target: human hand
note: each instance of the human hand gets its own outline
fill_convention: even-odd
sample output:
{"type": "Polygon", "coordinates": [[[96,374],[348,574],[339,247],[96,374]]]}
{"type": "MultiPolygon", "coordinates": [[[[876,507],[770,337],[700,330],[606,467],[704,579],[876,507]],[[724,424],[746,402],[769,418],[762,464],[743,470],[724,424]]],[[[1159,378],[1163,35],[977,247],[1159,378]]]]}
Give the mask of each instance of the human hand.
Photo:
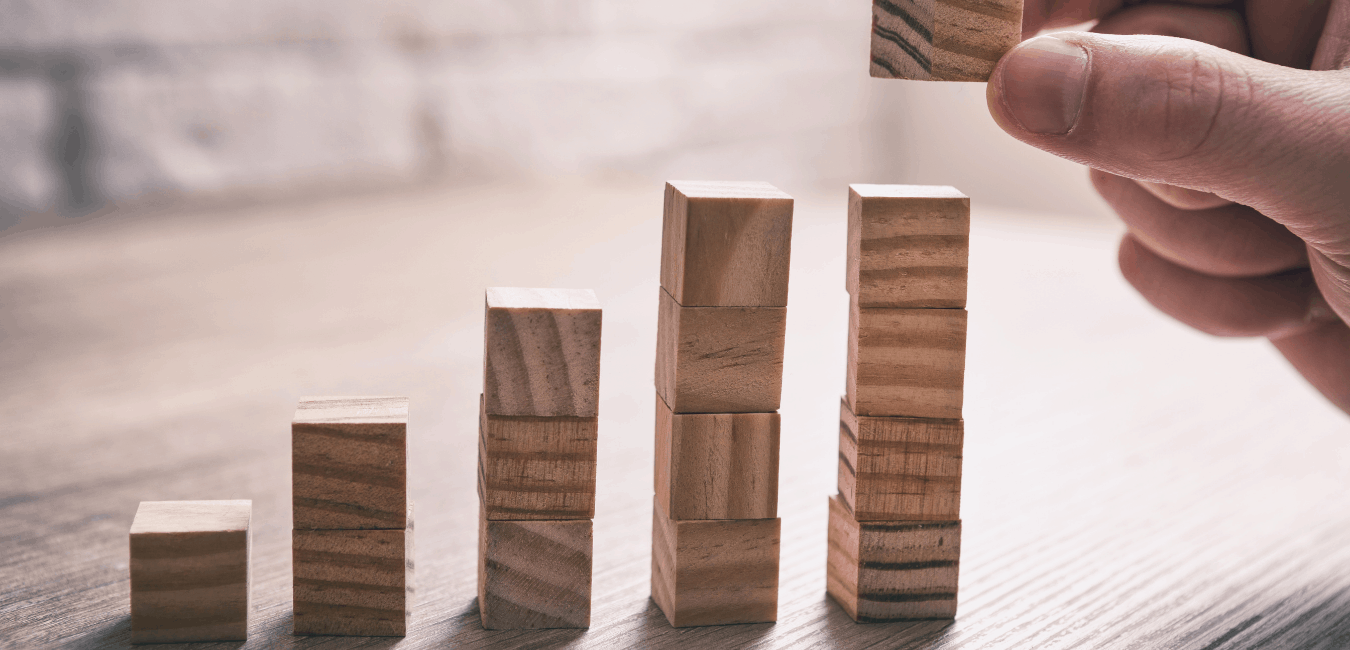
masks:
{"type": "Polygon", "coordinates": [[[1140,4],[1121,0],[1026,0],[1026,31],[1102,18],[1094,33],[1071,32],[1033,38],[1008,53],[997,66],[987,89],[990,111],[1003,130],[1026,143],[1091,167],[1093,183],[1129,227],[1118,254],[1124,276],[1156,307],[1189,325],[1218,336],[1267,336],[1294,366],[1335,404],[1350,413],[1350,215],[1350,68],[1350,0],[1248,0],[1240,13],[1230,1],[1193,0],[1187,5],[1140,4]]]}

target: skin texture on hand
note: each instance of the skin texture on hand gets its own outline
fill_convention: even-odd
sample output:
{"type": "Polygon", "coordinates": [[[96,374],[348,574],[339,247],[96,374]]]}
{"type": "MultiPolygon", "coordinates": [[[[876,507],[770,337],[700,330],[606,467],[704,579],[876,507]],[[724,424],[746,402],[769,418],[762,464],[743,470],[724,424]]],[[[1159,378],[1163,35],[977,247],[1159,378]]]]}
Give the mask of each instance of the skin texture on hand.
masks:
{"type": "Polygon", "coordinates": [[[1266,336],[1312,384],[1342,409],[1350,412],[1350,215],[1350,69],[1350,0],[1175,0],[1169,4],[1120,0],[1026,0],[1025,33],[1097,19],[1093,33],[1067,32],[1033,38],[1011,51],[999,64],[987,87],[991,113],[1003,129],[1019,140],[1092,168],[1092,182],[1130,229],[1119,250],[1123,275],[1156,307],[1193,327],[1218,336],[1266,336]]]}

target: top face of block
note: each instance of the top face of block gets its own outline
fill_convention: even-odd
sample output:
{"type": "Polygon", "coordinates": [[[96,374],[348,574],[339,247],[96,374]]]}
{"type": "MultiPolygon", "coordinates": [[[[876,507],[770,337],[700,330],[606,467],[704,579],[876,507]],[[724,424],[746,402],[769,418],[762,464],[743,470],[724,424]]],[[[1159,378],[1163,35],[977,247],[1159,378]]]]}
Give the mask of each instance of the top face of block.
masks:
{"type": "Polygon", "coordinates": [[[379,423],[406,423],[409,409],[409,399],[405,397],[371,396],[373,397],[301,397],[293,423],[306,424],[356,424],[379,423]]]}
{"type": "Polygon", "coordinates": [[[594,292],[588,289],[515,288],[511,287],[493,287],[486,290],[486,301],[488,309],[527,309],[550,310],[601,310],[600,304],[594,292]]]}
{"type": "Polygon", "coordinates": [[[661,266],[661,285],[683,306],[740,306],[785,307],[787,303],[789,262],[793,204],[793,198],[768,183],[750,182],[672,181],[666,185],[661,266]]]}
{"type": "Polygon", "coordinates": [[[997,62],[1005,53],[1020,42],[1023,7],[1023,0],[874,0],[870,72],[872,77],[944,81],[987,81],[997,62]]]}
{"type": "Polygon", "coordinates": [[[130,535],[248,531],[251,519],[251,500],[216,500],[212,501],[164,501],[140,503],[130,531],[130,535]]]}
{"type": "Polygon", "coordinates": [[[483,409],[492,415],[551,417],[597,417],[602,314],[598,301],[591,290],[492,288],[487,291],[486,301],[483,409]]]}
{"type": "Polygon", "coordinates": [[[960,308],[966,306],[970,223],[969,199],[954,188],[941,186],[851,185],[849,195],[848,238],[846,288],[864,308],[960,308]]]}

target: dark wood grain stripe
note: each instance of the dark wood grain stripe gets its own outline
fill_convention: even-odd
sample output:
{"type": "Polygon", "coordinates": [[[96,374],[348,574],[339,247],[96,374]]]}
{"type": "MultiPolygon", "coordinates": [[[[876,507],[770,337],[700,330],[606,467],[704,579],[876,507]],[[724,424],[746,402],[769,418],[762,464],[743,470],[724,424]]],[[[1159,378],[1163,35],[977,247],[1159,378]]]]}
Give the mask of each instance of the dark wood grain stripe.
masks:
{"type": "Polygon", "coordinates": [[[936,496],[929,493],[928,486],[959,486],[962,478],[958,476],[926,476],[917,474],[864,472],[859,475],[855,474],[860,482],[867,481],[875,493],[878,486],[905,486],[914,487],[918,491],[883,491],[889,494],[910,494],[914,496],[936,496]]]}
{"type": "Polygon", "coordinates": [[[960,459],[963,452],[963,445],[916,442],[871,440],[858,444],[859,455],[869,455],[886,456],[910,454],[939,454],[946,458],[960,459]]]}
{"type": "Polygon", "coordinates": [[[405,593],[410,590],[406,586],[377,585],[366,583],[322,580],[298,577],[293,580],[295,585],[319,589],[336,589],[397,595],[405,593]]]}
{"type": "Polygon", "coordinates": [[[940,592],[938,593],[858,593],[858,599],[872,602],[885,603],[926,602],[935,601],[952,601],[957,599],[957,594],[953,592],[940,592]]]}
{"type": "Polygon", "coordinates": [[[293,435],[313,436],[400,448],[406,446],[406,424],[378,422],[367,425],[341,424],[340,419],[333,422],[341,426],[326,426],[322,423],[300,422],[293,424],[293,435]],[[363,431],[374,430],[370,433],[364,432],[357,433],[352,430],[359,425],[363,431]]]}
{"type": "Polygon", "coordinates": [[[958,567],[958,561],[952,560],[937,560],[933,561],[923,561],[898,563],[888,562],[864,561],[860,562],[860,569],[888,572],[902,572],[924,570],[938,568],[951,568],[958,567]]]}
{"type": "Polygon", "coordinates": [[[929,522],[918,523],[896,522],[872,522],[861,522],[861,527],[864,532],[901,532],[925,530],[940,530],[955,529],[960,527],[961,521],[929,522]]]}
{"type": "Polygon", "coordinates": [[[933,38],[932,32],[929,26],[925,25],[902,7],[889,0],[874,0],[874,6],[888,14],[899,18],[925,41],[931,43],[933,38]]]}
{"type": "Polygon", "coordinates": [[[1021,20],[1020,2],[1016,4],[986,0],[935,0],[940,4],[960,9],[992,18],[1005,22],[1015,22],[1020,24],[1021,20]]]}
{"type": "Polygon", "coordinates": [[[397,489],[402,489],[406,484],[404,475],[392,473],[383,468],[360,465],[351,465],[333,462],[316,463],[299,461],[298,457],[292,464],[292,473],[351,483],[397,489]]]}
{"type": "MultiPolygon", "coordinates": [[[[873,33],[877,36],[895,44],[907,55],[920,65],[925,72],[931,73],[932,65],[930,58],[926,56],[899,33],[884,27],[874,20],[873,33]]],[[[874,56],[872,60],[888,70],[894,76],[898,76],[898,71],[890,64],[880,60],[874,56]]]]}
{"type": "Polygon", "coordinates": [[[399,558],[308,550],[295,549],[293,557],[296,563],[333,565],[351,568],[371,569],[398,574],[404,571],[406,567],[410,567],[411,563],[399,558]]]}
{"type": "Polygon", "coordinates": [[[329,604],[302,599],[295,600],[296,610],[295,615],[297,619],[302,617],[325,618],[358,619],[381,621],[402,621],[406,615],[405,610],[345,605],[329,604]]]}
{"type": "Polygon", "coordinates": [[[203,566],[199,563],[195,564],[191,571],[172,572],[161,567],[147,566],[143,559],[133,558],[131,572],[133,588],[138,592],[177,591],[186,591],[247,584],[248,580],[246,555],[241,551],[236,558],[222,558],[226,563],[210,566],[203,566]]]}
{"type": "Polygon", "coordinates": [[[245,556],[248,541],[246,531],[233,531],[225,533],[139,533],[130,537],[130,557],[135,560],[156,560],[194,558],[204,558],[214,555],[220,555],[222,563],[234,555],[242,560],[245,556]]]}
{"type": "Polygon", "coordinates": [[[850,475],[856,476],[856,471],[844,452],[841,451],[838,455],[839,459],[850,475]]]}
{"type": "Polygon", "coordinates": [[[348,515],[353,515],[388,523],[390,529],[399,529],[404,527],[407,520],[406,511],[392,512],[351,504],[311,498],[293,497],[293,507],[297,509],[304,508],[348,515]]]}
{"type": "Polygon", "coordinates": [[[867,283],[877,283],[886,281],[939,279],[960,280],[968,277],[967,269],[962,266],[902,266],[883,269],[866,269],[859,271],[860,282],[867,283]]]}
{"type": "Polygon", "coordinates": [[[963,249],[968,246],[968,236],[956,235],[929,235],[900,235],[889,237],[864,239],[859,246],[861,252],[874,252],[893,253],[900,250],[929,251],[963,249]]]}
{"type": "MultiPolygon", "coordinates": [[[[223,626],[228,625],[245,625],[247,617],[210,615],[199,615],[195,616],[178,614],[163,616],[137,614],[132,617],[131,623],[133,632],[151,632],[159,630],[178,630],[190,628],[223,626]]],[[[239,609],[243,611],[242,603],[239,609]]]]}

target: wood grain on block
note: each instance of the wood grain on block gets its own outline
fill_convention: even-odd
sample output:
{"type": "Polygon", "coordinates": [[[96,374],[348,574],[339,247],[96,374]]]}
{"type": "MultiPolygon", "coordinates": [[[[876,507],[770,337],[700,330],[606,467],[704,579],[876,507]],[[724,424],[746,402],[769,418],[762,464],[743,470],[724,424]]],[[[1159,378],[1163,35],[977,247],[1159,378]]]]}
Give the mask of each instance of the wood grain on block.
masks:
{"type": "Polygon", "coordinates": [[[846,289],[857,298],[862,307],[919,308],[961,308],[966,307],[970,224],[969,199],[952,187],[854,184],[849,187],[849,201],[846,289]]]}
{"type": "Polygon", "coordinates": [[[663,506],[657,501],[653,509],[652,597],[674,627],[776,622],[777,612],[781,519],[686,521],[672,520],[663,506]]]}
{"type": "Polygon", "coordinates": [[[598,418],[502,416],[486,414],[480,398],[479,472],[478,477],[479,493],[485,516],[493,520],[535,520],[590,519],[594,516],[598,418]]]}
{"type": "Polygon", "coordinates": [[[293,527],[299,529],[404,529],[407,525],[408,488],[406,472],[408,399],[404,397],[310,397],[301,399],[292,426],[293,527]]]}
{"type": "Polygon", "coordinates": [[[130,530],[130,539],[131,643],[151,643],[247,640],[250,605],[251,500],[225,501],[184,501],[140,502],[130,530]]]}
{"type": "Polygon", "coordinates": [[[964,424],[962,420],[894,417],[859,417],[853,414],[845,400],[840,401],[839,497],[860,521],[884,520],[947,521],[960,519],[960,489],[964,424]]]}
{"type": "Polygon", "coordinates": [[[836,497],[830,497],[827,572],[827,591],[856,622],[877,622],[919,619],[952,619],[956,615],[961,526],[960,521],[936,522],[858,522],[846,506],[836,497]]]}
{"type": "Polygon", "coordinates": [[[406,636],[414,589],[414,566],[412,513],[409,509],[407,529],[396,530],[293,530],[293,565],[294,633],[298,635],[406,636]]]}
{"type": "Polygon", "coordinates": [[[585,628],[590,626],[593,539],[592,520],[542,521],[494,521],[480,515],[478,574],[478,599],[482,626],[489,629],[585,628]]]}
{"type": "Polygon", "coordinates": [[[851,410],[859,416],[896,416],[953,419],[961,418],[964,378],[967,313],[965,309],[905,309],[859,308],[856,299],[851,300],[846,378],[846,397],[851,410]]]}
{"type": "Polygon", "coordinates": [[[785,307],[787,303],[793,198],[768,183],[752,182],[672,181],[666,185],[661,266],[661,285],[683,306],[762,306],[785,307]]]}
{"type": "Polygon", "coordinates": [[[597,417],[602,316],[599,303],[592,290],[501,288],[489,288],[486,293],[484,397],[487,412],[494,415],[597,417]]]}
{"type": "Polygon", "coordinates": [[[687,307],[679,305],[670,294],[661,290],[657,335],[656,384],[658,395],[677,413],[724,413],[771,412],[779,410],[786,322],[786,307],[687,307]]]}
{"type": "Polygon", "coordinates": [[[987,81],[997,61],[1021,40],[1023,0],[874,0],[870,71],[872,77],[948,81],[987,81]]]}
{"type": "Polygon", "coordinates": [[[873,0],[873,23],[871,39],[871,58],[870,73],[872,77],[927,80],[932,78],[934,0],[873,0]]]}
{"type": "Polygon", "coordinates": [[[657,396],[655,488],[657,499],[674,520],[761,519],[777,517],[780,417],[778,413],[709,414],[676,414],[657,396]]]}

